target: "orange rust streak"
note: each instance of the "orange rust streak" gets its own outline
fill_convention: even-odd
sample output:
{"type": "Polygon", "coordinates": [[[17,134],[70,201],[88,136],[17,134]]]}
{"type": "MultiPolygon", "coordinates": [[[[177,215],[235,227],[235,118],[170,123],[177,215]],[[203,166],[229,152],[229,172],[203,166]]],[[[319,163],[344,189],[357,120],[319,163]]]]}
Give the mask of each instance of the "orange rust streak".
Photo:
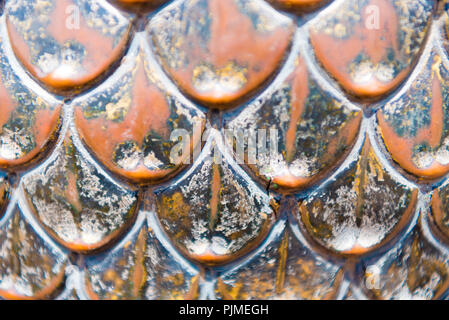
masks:
{"type": "Polygon", "coordinates": [[[0,82],[0,99],[1,103],[0,108],[0,132],[1,134],[1,129],[8,121],[10,117],[12,112],[14,111],[18,104],[14,102],[9,93],[2,82],[0,82]]]}
{"type": "Polygon", "coordinates": [[[277,294],[281,294],[283,291],[285,283],[286,264],[288,253],[287,248],[288,250],[288,235],[286,232],[279,248],[279,255],[278,266],[276,274],[275,290],[277,294]]]}
{"type": "Polygon", "coordinates": [[[443,225],[443,221],[445,217],[445,212],[444,212],[442,203],[441,199],[437,190],[434,190],[431,201],[432,214],[437,225],[439,226],[443,225]]]}
{"type": "Polygon", "coordinates": [[[70,173],[67,176],[68,181],[67,186],[65,190],[65,196],[66,198],[70,203],[78,212],[82,210],[82,205],[80,202],[76,184],[77,180],[76,174],[70,173]]]}
{"type": "Polygon", "coordinates": [[[296,139],[298,122],[300,118],[304,111],[305,107],[306,100],[309,93],[308,82],[308,75],[304,59],[301,57],[298,62],[298,66],[295,71],[292,86],[292,96],[290,121],[288,129],[286,133],[286,159],[287,163],[291,162],[293,157],[296,150],[296,139]]]}
{"type": "Polygon", "coordinates": [[[77,183],[77,176],[72,172],[68,172],[67,177],[68,183],[67,181],[67,186],[64,192],[66,198],[73,207],[80,213],[83,209],[83,205],[81,204],[78,192],[77,183]]]}
{"type": "Polygon", "coordinates": [[[364,247],[356,243],[352,248],[348,250],[343,251],[341,252],[345,254],[356,255],[361,255],[365,253],[370,251],[370,248],[364,247]]]}
{"type": "Polygon", "coordinates": [[[185,295],[184,299],[187,300],[192,300],[197,299],[198,295],[199,283],[199,275],[197,275],[193,277],[190,283],[190,288],[189,292],[185,295]]]}
{"type": "Polygon", "coordinates": [[[419,132],[418,139],[427,139],[427,140],[432,148],[439,146],[443,132],[444,127],[443,118],[444,120],[443,103],[441,85],[437,76],[433,73],[432,88],[432,107],[430,111],[430,116],[432,120],[431,125],[427,130],[423,130],[419,132]]]}
{"type": "Polygon", "coordinates": [[[134,297],[138,297],[142,287],[145,282],[146,271],[144,265],[145,256],[146,240],[146,232],[144,228],[139,235],[137,241],[136,246],[136,250],[135,265],[132,280],[133,278],[133,293],[134,297]]]}
{"type": "Polygon", "coordinates": [[[217,265],[225,263],[235,259],[235,256],[231,254],[221,255],[217,255],[210,251],[209,252],[201,254],[189,254],[189,255],[192,259],[200,262],[206,265],[217,265]]]}
{"type": "Polygon", "coordinates": [[[282,187],[290,189],[295,189],[309,184],[313,181],[315,177],[298,177],[291,174],[284,174],[286,175],[282,175],[274,177],[272,182],[282,187]]]}
{"type": "Polygon", "coordinates": [[[212,194],[210,202],[210,218],[209,229],[213,229],[217,219],[218,207],[219,203],[220,191],[221,182],[219,169],[217,164],[213,164],[213,173],[211,191],[212,194]]]}

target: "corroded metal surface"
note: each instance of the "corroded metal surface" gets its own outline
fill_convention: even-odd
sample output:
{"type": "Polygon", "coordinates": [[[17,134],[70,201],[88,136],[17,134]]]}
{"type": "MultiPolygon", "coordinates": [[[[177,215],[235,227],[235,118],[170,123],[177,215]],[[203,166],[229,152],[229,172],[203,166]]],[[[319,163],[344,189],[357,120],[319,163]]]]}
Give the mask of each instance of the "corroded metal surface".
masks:
{"type": "Polygon", "coordinates": [[[155,51],[165,69],[181,88],[189,95],[203,103],[221,107],[240,99],[263,84],[279,66],[288,49],[295,25],[291,19],[275,11],[267,5],[258,1],[248,0],[221,0],[197,1],[193,0],[176,3],[163,10],[150,21],[148,30],[153,42],[155,51]]]}
{"type": "Polygon", "coordinates": [[[219,134],[211,135],[198,160],[185,174],[181,176],[179,181],[162,190],[156,190],[157,212],[163,228],[175,244],[192,259],[207,264],[217,264],[227,262],[238,257],[263,240],[274,221],[275,212],[271,205],[276,206],[267,194],[253,182],[227,157],[219,134]]]}
{"type": "Polygon", "coordinates": [[[13,49],[18,58],[36,78],[50,87],[60,89],[70,89],[84,85],[104,73],[113,62],[119,58],[125,49],[131,26],[131,21],[113,8],[95,0],[23,1],[7,1],[5,7],[5,13],[8,31],[13,49]],[[68,17],[70,12],[74,13],[72,22],[68,17]]]}
{"type": "MultiPolygon", "coordinates": [[[[75,112],[75,122],[82,140],[92,151],[95,156],[112,171],[136,182],[145,182],[161,180],[174,172],[179,168],[170,161],[170,152],[176,143],[170,140],[170,135],[173,130],[180,129],[193,132],[195,124],[202,128],[205,121],[205,115],[200,111],[177,97],[172,90],[163,87],[162,73],[148,57],[146,45],[141,37],[136,36],[126,57],[127,61],[102,85],[81,98],[74,100],[75,112]],[[99,144],[99,140],[104,142],[99,144]]],[[[192,140],[193,147],[197,146],[200,142],[198,137],[192,140]]]]}
{"type": "Polygon", "coordinates": [[[439,0],[13,0],[1,1],[0,36],[0,299],[447,299],[449,295],[449,37],[449,2],[439,0]]]}
{"type": "Polygon", "coordinates": [[[429,29],[434,1],[396,0],[348,0],[336,5],[313,23],[311,27],[310,39],[318,60],[343,88],[353,95],[365,97],[377,97],[390,91],[406,78],[418,56],[429,29]]]}

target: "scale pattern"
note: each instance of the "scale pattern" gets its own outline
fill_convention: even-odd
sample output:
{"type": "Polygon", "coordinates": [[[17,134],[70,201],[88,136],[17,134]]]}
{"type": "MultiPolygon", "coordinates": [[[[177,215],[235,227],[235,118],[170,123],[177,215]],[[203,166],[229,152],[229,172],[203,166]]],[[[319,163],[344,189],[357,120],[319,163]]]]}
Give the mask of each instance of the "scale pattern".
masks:
{"type": "Polygon", "coordinates": [[[449,0],[5,0],[1,2],[0,35],[0,299],[449,299],[449,0]],[[188,139],[179,145],[180,137],[172,133],[188,133],[188,139]],[[260,152],[255,146],[263,145],[267,152],[260,152]]]}

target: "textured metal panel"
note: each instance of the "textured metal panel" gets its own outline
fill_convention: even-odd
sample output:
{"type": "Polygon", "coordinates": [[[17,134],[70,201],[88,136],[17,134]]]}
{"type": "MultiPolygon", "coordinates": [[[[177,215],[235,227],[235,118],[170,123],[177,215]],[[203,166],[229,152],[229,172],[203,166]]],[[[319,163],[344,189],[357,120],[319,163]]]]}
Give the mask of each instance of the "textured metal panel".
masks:
{"type": "Polygon", "coordinates": [[[0,22],[0,299],[445,299],[449,294],[449,2],[441,0],[111,0],[4,0],[0,22]]]}

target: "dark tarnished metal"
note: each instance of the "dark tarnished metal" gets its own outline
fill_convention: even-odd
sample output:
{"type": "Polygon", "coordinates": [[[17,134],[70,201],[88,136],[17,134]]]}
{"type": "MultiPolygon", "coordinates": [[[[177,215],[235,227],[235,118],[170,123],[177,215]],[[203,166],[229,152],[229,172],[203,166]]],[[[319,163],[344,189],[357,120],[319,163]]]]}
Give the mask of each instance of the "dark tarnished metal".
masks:
{"type": "Polygon", "coordinates": [[[50,234],[60,243],[71,250],[85,252],[97,249],[115,239],[134,221],[134,214],[138,204],[136,191],[128,190],[114,182],[97,168],[86,160],[73,142],[71,135],[67,133],[65,139],[54,151],[55,157],[28,175],[23,180],[25,193],[32,209],[38,219],[50,234]]]}
{"type": "Polygon", "coordinates": [[[58,248],[47,238],[42,238],[27,221],[29,218],[23,215],[23,211],[14,203],[10,210],[0,223],[0,297],[8,299],[45,299],[53,297],[64,285],[65,268],[67,263],[66,258],[66,254],[58,248]]]}
{"type": "Polygon", "coordinates": [[[145,221],[138,221],[137,226],[126,239],[113,249],[113,255],[107,254],[87,262],[86,275],[85,280],[89,297],[93,299],[181,299],[193,299],[198,298],[199,275],[197,270],[186,263],[179,262],[158,240],[150,225],[145,221]]]}
{"type": "Polygon", "coordinates": [[[300,203],[297,216],[309,235],[317,242],[328,249],[337,252],[350,255],[361,255],[376,249],[389,242],[410,223],[411,219],[414,215],[417,203],[418,191],[403,180],[399,180],[386,169],[379,159],[372,147],[369,139],[365,138],[358,157],[342,171],[300,203]]]}
{"type": "Polygon", "coordinates": [[[273,189],[296,190],[309,186],[321,178],[335,166],[341,162],[351,149],[359,130],[362,112],[350,106],[321,85],[309,70],[303,57],[299,56],[295,61],[295,68],[282,83],[278,84],[266,94],[248,106],[233,119],[225,120],[225,128],[232,131],[234,135],[228,138],[228,142],[234,145],[234,151],[242,146],[238,138],[240,132],[246,134],[244,146],[248,166],[264,181],[270,182],[273,189]],[[266,149],[265,153],[258,147],[256,159],[250,160],[251,145],[257,137],[258,144],[266,140],[266,149]],[[259,136],[261,129],[263,134],[259,136]]]}
{"type": "Polygon", "coordinates": [[[179,180],[168,187],[156,192],[156,209],[163,228],[177,247],[188,257],[199,262],[212,265],[224,263],[233,260],[252,249],[265,237],[274,220],[274,211],[270,204],[272,199],[261,189],[247,178],[246,174],[227,156],[223,145],[222,136],[217,132],[213,130],[208,141],[197,161],[179,180]]]}
{"type": "Polygon", "coordinates": [[[317,255],[306,246],[298,240],[290,228],[284,226],[285,222],[281,222],[272,232],[273,240],[262,250],[254,255],[249,257],[243,266],[231,269],[217,280],[216,289],[217,297],[229,300],[234,299],[242,300],[253,299],[306,299],[310,300],[325,299],[333,299],[337,297],[343,276],[342,271],[339,267],[323,261],[321,257],[317,255]]]}
{"type": "Polygon", "coordinates": [[[447,253],[436,247],[432,242],[428,240],[428,235],[424,235],[420,222],[415,227],[402,242],[398,244],[382,257],[375,262],[367,263],[362,287],[367,291],[368,296],[385,299],[431,299],[440,298],[446,291],[449,284],[448,279],[449,269],[447,253]]]}

